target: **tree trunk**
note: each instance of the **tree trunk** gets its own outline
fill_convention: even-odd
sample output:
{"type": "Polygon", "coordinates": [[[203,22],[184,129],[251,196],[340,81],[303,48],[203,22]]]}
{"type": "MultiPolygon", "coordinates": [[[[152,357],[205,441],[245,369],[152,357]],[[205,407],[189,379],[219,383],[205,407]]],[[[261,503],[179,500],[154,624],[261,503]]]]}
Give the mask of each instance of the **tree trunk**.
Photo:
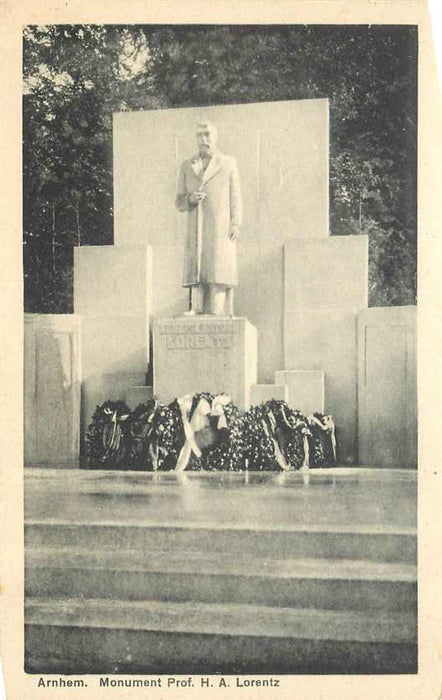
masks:
{"type": "Polygon", "coordinates": [[[76,218],[77,238],[77,246],[81,246],[81,235],[80,226],[79,207],[79,203],[77,199],[76,204],[76,209],[75,207],[76,213],[76,218]]]}
{"type": "Polygon", "coordinates": [[[55,231],[56,223],[55,205],[53,202],[52,207],[52,233],[51,237],[52,259],[52,275],[53,283],[55,279],[56,263],[55,255],[56,253],[55,247],[56,245],[56,229],[55,231]]]}

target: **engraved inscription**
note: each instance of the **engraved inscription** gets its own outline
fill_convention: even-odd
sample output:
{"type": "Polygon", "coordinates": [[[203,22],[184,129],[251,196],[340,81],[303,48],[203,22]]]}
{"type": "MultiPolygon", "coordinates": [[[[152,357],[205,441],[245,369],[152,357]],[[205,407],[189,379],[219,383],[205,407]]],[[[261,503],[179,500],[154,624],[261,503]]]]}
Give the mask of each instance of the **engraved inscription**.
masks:
{"type": "Polygon", "coordinates": [[[161,323],[158,327],[159,334],[164,335],[171,335],[184,334],[186,335],[201,334],[205,335],[210,334],[232,334],[234,329],[233,324],[227,321],[213,321],[207,322],[191,321],[193,322],[176,323],[178,322],[168,323],[161,323]]]}
{"type": "Polygon", "coordinates": [[[205,333],[196,333],[192,334],[166,334],[166,346],[168,350],[197,349],[227,349],[232,347],[232,335],[228,333],[219,334],[205,333]]]}

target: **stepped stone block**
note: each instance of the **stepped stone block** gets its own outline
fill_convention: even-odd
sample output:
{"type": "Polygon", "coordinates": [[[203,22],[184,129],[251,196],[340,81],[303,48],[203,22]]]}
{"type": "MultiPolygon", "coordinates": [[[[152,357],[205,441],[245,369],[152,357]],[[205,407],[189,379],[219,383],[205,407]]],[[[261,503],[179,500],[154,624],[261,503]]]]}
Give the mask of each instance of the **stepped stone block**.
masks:
{"type": "Polygon", "coordinates": [[[279,384],[285,384],[288,389],[288,401],[291,406],[299,410],[305,415],[309,415],[314,412],[324,412],[325,401],[324,394],[324,372],[319,370],[285,370],[275,372],[275,382],[279,384]]]}
{"type": "Polygon", "coordinates": [[[107,399],[125,399],[127,388],[131,385],[139,386],[145,382],[148,365],[148,319],[144,316],[125,317],[121,316],[85,316],[81,321],[82,339],[82,365],[83,373],[82,396],[82,406],[83,428],[89,423],[96,405],[102,403],[107,399]]]}
{"type": "Polygon", "coordinates": [[[353,311],[323,310],[304,310],[297,312],[285,312],[284,350],[286,367],[301,367],[305,369],[324,371],[325,376],[324,411],[333,415],[337,429],[338,461],[351,464],[357,462],[357,426],[356,329],[356,315],[353,311]]]}
{"type": "Polygon", "coordinates": [[[286,243],[284,248],[285,262],[284,275],[285,287],[284,291],[285,309],[290,312],[308,308],[317,310],[324,309],[338,310],[365,308],[368,303],[368,237],[360,234],[355,236],[334,236],[324,240],[293,241],[286,243]]]}
{"type": "Polygon", "coordinates": [[[129,407],[133,410],[140,404],[146,402],[153,397],[153,386],[132,386],[127,388],[126,395],[126,402],[129,407]]]}
{"type": "Polygon", "coordinates": [[[150,247],[143,245],[122,247],[115,246],[86,246],[74,249],[74,308],[81,317],[81,350],[83,379],[82,392],[82,417],[83,429],[89,423],[96,405],[102,403],[107,399],[125,399],[128,386],[144,384],[149,362],[149,324],[152,301],[152,255],[150,247]]]}
{"type": "Polygon", "coordinates": [[[226,392],[240,407],[247,407],[250,402],[250,387],[257,382],[257,330],[246,318],[234,318],[206,316],[202,317],[182,317],[178,319],[159,319],[154,325],[153,339],[154,345],[154,391],[160,400],[167,402],[184,394],[205,391],[215,393],[226,392]]]}
{"type": "Polygon", "coordinates": [[[84,316],[81,321],[82,349],[82,371],[84,379],[108,374],[127,373],[146,373],[149,358],[148,343],[148,322],[146,317],[138,316],[133,317],[102,315],[100,316],[84,316]]]}
{"type": "Polygon", "coordinates": [[[275,370],[283,365],[283,346],[282,342],[283,324],[283,245],[274,241],[257,243],[239,240],[238,248],[239,287],[235,290],[235,313],[248,318],[259,331],[258,364],[258,383],[273,383],[275,370]],[[268,307],[271,299],[271,308],[268,307]]]}
{"type": "Polygon", "coordinates": [[[151,310],[152,290],[152,252],[150,247],[145,245],[134,245],[122,247],[111,245],[101,246],[83,246],[74,248],[74,311],[83,317],[104,315],[119,316],[148,316],[151,310]]]}
{"type": "Polygon", "coordinates": [[[79,455],[80,395],[81,368],[80,355],[80,318],[75,315],[48,315],[26,314],[24,330],[24,459],[26,464],[47,462],[52,466],[77,466],[79,455]]]}
{"type": "Polygon", "coordinates": [[[252,406],[254,405],[262,403],[272,399],[283,400],[288,401],[288,387],[284,384],[256,384],[251,387],[250,401],[252,406]]]}

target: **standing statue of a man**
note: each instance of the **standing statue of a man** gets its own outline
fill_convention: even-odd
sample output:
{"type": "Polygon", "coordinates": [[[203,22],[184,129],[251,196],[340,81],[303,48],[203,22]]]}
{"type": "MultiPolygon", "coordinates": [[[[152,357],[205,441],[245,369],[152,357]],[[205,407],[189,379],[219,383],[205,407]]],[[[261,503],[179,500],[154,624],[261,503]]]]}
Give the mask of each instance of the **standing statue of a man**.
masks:
{"type": "Polygon", "coordinates": [[[179,176],[176,197],[176,206],[179,211],[187,212],[187,234],[186,238],[183,286],[191,288],[191,301],[189,314],[233,315],[233,289],[238,283],[236,252],[236,241],[240,232],[242,217],[242,206],[238,171],[235,159],[220,152],[216,147],[217,139],[216,126],[208,120],[198,123],[196,134],[199,152],[182,164],[179,176]]]}

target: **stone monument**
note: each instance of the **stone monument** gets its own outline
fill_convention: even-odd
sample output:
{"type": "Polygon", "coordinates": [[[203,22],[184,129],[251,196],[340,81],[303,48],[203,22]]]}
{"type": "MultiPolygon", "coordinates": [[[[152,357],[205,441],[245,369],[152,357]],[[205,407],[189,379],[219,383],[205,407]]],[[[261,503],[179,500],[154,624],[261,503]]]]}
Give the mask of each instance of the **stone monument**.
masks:
{"type": "MultiPolygon", "coordinates": [[[[72,352],[57,324],[49,329],[56,337],[50,349],[60,360],[49,364],[68,404],[67,417],[79,414],[79,382],[83,431],[91,419],[95,406],[108,398],[125,400],[132,407],[158,393],[162,401],[188,391],[227,391],[242,406],[271,398],[287,398],[290,405],[303,411],[320,410],[333,414],[337,426],[338,453],[341,464],[412,465],[416,463],[416,396],[415,307],[369,309],[367,297],[368,241],[365,235],[329,235],[329,107],[327,99],[312,99],[115,113],[113,131],[114,185],[114,246],[83,246],[75,250],[74,287],[75,334],[79,353],[72,352]],[[183,287],[183,263],[191,212],[175,207],[179,166],[194,153],[195,125],[206,119],[217,124],[223,151],[238,162],[241,178],[241,208],[244,214],[236,247],[239,285],[226,286],[220,308],[225,317],[198,313],[216,308],[211,299],[194,299],[194,316],[187,317],[189,286],[183,287]],[[228,289],[235,289],[235,317],[229,317],[232,310],[228,289]],[[65,370],[68,360],[74,366],[70,373],[65,370]],[[69,376],[76,377],[71,394],[69,376]],[[256,342],[256,327],[259,331],[259,354],[256,342]]],[[[48,350],[47,339],[33,343],[34,323],[26,323],[25,390],[28,405],[25,434],[27,462],[53,458],[54,451],[40,434],[39,424],[53,422],[53,384],[39,368],[48,350]]],[[[70,419],[66,421],[70,460],[78,460],[78,431],[70,419]]],[[[206,186],[202,207],[209,205],[209,187],[217,182],[218,174],[206,186]]],[[[216,160],[206,166],[206,178],[216,160]]]]}
{"type": "MultiPolygon", "coordinates": [[[[74,314],[62,316],[27,315],[25,325],[25,463],[77,464],[79,451],[78,417],[81,412],[83,435],[97,405],[108,399],[126,401],[131,408],[158,393],[161,400],[200,390],[229,392],[240,406],[277,397],[308,414],[312,409],[333,414],[337,427],[339,463],[387,466],[416,466],[416,307],[368,308],[368,239],[360,235],[329,235],[329,116],[327,99],[317,99],[126,112],[114,114],[114,245],[81,246],[74,251],[74,314]],[[231,195],[223,210],[230,225],[243,219],[233,259],[238,268],[238,287],[232,277],[223,286],[220,304],[197,289],[199,281],[183,287],[183,261],[191,215],[186,201],[181,211],[173,204],[177,196],[177,171],[194,150],[195,126],[204,120],[206,134],[198,136],[210,146],[210,120],[218,125],[226,155],[226,172],[234,173],[237,160],[241,174],[240,206],[232,217],[231,195]],[[193,317],[187,317],[189,285],[194,291],[193,317]],[[223,317],[196,312],[210,310],[228,314],[223,317]],[[235,318],[230,290],[235,287],[235,318]],[[259,356],[255,329],[259,330],[259,356]],[[56,423],[58,438],[52,438],[56,423]]],[[[225,170],[214,172],[217,159],[207,160],[206,183],[201,209],[210,205],[210,189],[225,170]]],[[[194,164],[204,170],[204,159],[199,153],[194,164]]],[[[206,288],[216,280],[205,277],[206,288]]]]}

